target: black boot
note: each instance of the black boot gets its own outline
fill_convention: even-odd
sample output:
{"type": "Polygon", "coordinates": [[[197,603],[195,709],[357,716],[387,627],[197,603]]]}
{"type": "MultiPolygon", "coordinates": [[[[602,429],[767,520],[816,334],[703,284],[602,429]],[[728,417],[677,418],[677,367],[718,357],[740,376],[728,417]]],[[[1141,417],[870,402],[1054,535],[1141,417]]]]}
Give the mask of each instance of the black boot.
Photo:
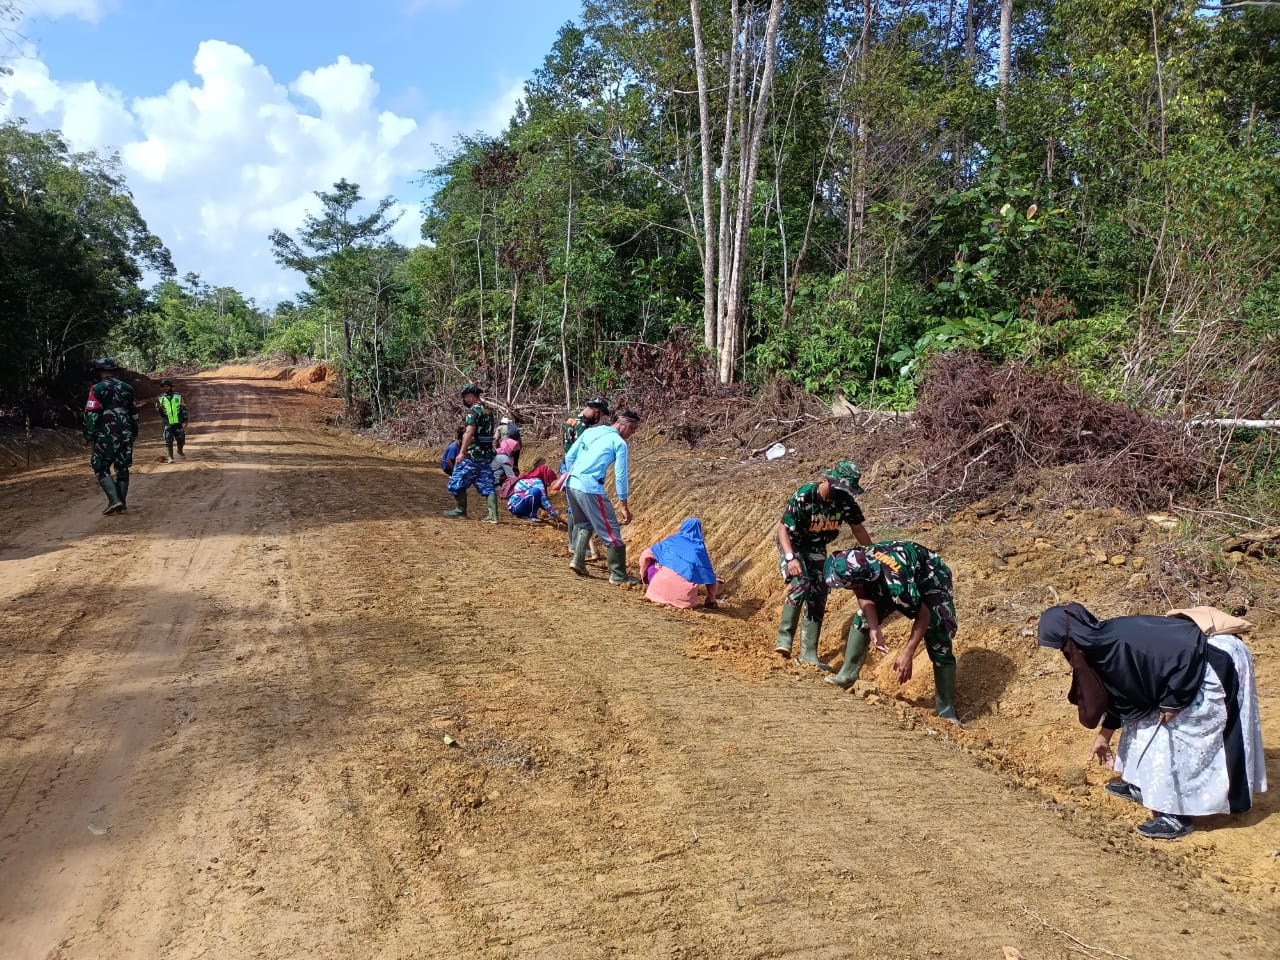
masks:
{"type": "Polygon", "coordinates": [[[119,513],[127,512],[127,498],[130,480],[128,474],[122,478],[117,477],[116,484],[117,490],[121,505],[119,513]]]}

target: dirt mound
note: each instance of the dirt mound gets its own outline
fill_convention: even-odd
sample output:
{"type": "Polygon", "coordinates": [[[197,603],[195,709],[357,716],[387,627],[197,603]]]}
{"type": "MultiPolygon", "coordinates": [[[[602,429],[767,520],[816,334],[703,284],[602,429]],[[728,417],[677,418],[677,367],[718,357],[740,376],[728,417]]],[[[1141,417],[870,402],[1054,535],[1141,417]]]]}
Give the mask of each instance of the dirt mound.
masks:
{"type": "Polygon", "coordinates": [[[1151,418],[1126,405],[1099,400],[1076,385],[1016,364],[997,367],[972,352],[941,356],[932,363],[921,390],[913,424],[927,474],[922,485],[931,500],[948,499],[954,506],[970,502],[1008,485],[1025,472],[1055,468],[1075,491],[1073,502],[1089,505],[1121,505],[1138,509],[1167,506],[1177,498],[1202,487],[1211,465],[1197,440],[1176,425],[1151,418]]]}

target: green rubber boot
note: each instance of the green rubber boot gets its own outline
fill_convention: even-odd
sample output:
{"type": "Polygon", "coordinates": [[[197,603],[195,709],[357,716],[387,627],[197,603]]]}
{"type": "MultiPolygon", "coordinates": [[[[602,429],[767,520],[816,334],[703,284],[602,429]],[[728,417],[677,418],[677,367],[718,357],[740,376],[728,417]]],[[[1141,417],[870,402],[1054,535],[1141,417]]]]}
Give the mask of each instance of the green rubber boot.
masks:
{"type": "Polygon", "coordinates": [[[121,501],[115,480],[109,475],[98,478],[101,487],[105,493],[108,499],[108,505],[103,511],[103,515],[109,515],[118,512],[124,508],[124,503],[121,501]]]}
{"type": "Polygon", "coordinates": [[[933,668],[935,683],[935,705],[937,717],[960,724],[954,705],[956,686],[956,665],[953,663],[944,665],[933,664],[933,668]]]}
{"type": "Polygon", "coordinates": [[[584,577],[589,576],[585,561],[587,547],[592,531],[590,526],[574,525],[573,555],[569,567],[578,575],[584,577]]]}
{"type": "Polygon", "coordinates": [[[781,621],[777,634],[775,652],[789,658],[792,654],[795,632],[801,616],[801,608],[788,603],[784,603],[781,621]]]}
{"type": "Polygon", "coordinates": [[[444,512],[444,516],[451,518],[465,518],[467,515],[467,490],[464,488],[460,493],[455,496],[455,508],[444,512]]]}
{"type": "Polygon", "coordinates": [[[495,492],[487,496],[488,513],[482,522],[494,524],[499,523],[498,510],[498,497],[495,492]]]}
{"type": "Polygon", "coordinates": [[[869,649],[870,639],[868,632],[851,624],[847,639],[843,665],[839,672],[825,680],[847,690],[857,679],[869,649]]]}
{"type": "Polygon", "coordinates": [[[639,585],[642,581],[628,575],[626,563],[626,544],[619,543],[618,545],[606,548],[606,556],[608,567],[610,571],[610,583],[620,585],[639,585]]]}
{"type": "Polygon", "coordinates": [[[830,669],[818,659],[818,647],[822,625],[822,621],[811,621],[806,619],[801,626],[801,634],[799,662],[826,670],[830,669]]]}
{"type": "Polygon", "coordinates": [[[130,482],[128,477],[124,479],[117,479],[116,483],[118,495],[121,503],[121,507],[119,512],[127,512],[127,498],[130,482]]]}

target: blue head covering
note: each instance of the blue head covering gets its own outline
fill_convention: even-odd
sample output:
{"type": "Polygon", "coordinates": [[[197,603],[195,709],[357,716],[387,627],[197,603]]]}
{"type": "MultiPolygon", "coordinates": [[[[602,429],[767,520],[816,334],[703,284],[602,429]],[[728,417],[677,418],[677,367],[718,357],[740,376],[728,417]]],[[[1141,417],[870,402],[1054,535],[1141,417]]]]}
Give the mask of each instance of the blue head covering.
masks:
{"type": "Polygon", "coordinates": [[[688,518],[682,524],[678,533],[659,542],[651,548],[655,558],[660,565],[669,569],[690,583],[708,585],[716,583],[716,578],[703,537],[700,519],[688,518]]]}

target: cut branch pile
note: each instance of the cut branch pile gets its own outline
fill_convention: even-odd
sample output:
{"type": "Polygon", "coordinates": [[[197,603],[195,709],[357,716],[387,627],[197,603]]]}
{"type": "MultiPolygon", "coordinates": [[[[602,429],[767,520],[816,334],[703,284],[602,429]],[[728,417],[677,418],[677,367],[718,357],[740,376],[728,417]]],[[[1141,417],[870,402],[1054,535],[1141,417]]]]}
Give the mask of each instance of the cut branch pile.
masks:
{"type": "Polygon", "coordinates": [[[1072,486],[1071,499],[1079,503],[1144,509],[1169,506],[1176,497],[1201,489],[1212,476],[1213,466],[1200,443],[1179,426],[1157,420],[1124,405],[1096,399],[1077,386],[1019,366],[996,367],[975,354],[963,353],[939,357],[931,366],[921,390],[915,418],[915,435],[926,467],[920,483],[930,497],[970,503],[1012,482],[1023,473],[1057,467],[1072,486]]]}

